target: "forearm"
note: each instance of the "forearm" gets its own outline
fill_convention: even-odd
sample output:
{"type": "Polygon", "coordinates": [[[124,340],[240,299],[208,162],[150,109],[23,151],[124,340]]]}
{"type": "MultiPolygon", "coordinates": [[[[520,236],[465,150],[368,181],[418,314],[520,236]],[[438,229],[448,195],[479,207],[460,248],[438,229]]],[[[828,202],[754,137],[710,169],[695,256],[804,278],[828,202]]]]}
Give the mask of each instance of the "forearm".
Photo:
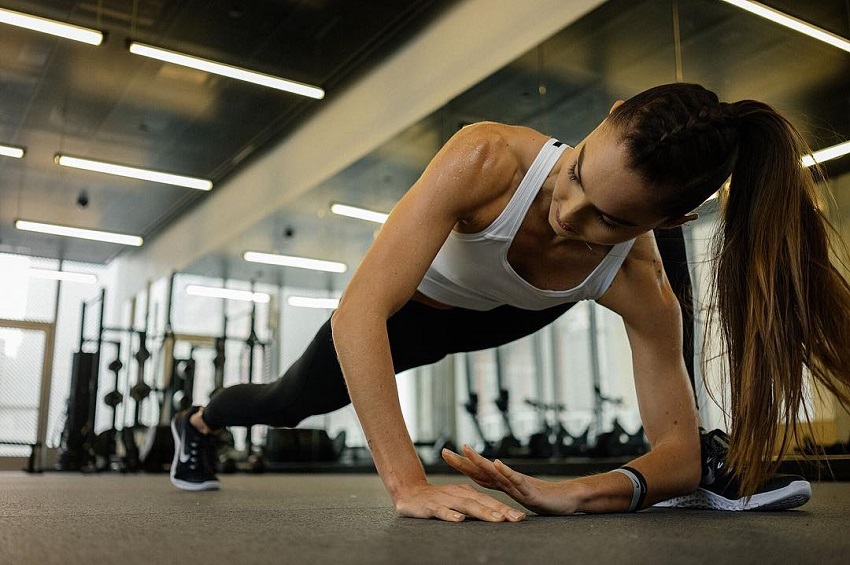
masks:
{"type": "Polygon", "coordinates": [[[426,482],[424,470],[409,435],[401,412],[386,328],[386,321],[379,317],[335,315],[333,322],[334,343],[352,402],[365,435],[378,473],[393,500],[405,489],[426,482]]]}
{"type": "MultiPolygon", "coordinates": [[[[637,470],[646,480],[647,492],[640,509],[645,508],[668,498],[689,493],[697,488],[700,476],[699,441],[672,441],[659,443],[648,453],[630,462],[627,466],[637,470]]],[[[580,478],[565,482],[564,486],[572,492],[576,502],[576,512],[593,513],[618,512],[628,511],[634,492],[633,484],[626,475],[615,472],[610,472],[580,478]]]]}

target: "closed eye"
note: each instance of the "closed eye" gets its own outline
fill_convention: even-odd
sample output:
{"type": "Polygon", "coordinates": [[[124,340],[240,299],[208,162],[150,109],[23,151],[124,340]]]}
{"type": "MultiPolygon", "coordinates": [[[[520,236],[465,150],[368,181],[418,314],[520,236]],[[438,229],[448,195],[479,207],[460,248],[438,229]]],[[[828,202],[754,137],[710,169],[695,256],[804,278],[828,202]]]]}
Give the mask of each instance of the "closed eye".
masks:
{"type": "Polygon", "coordinates": [[[607,221],[603,215],[597,211],[596,214],[597,221],[607,230],[613,230],[619,228],[620,226],[607,221]]]}

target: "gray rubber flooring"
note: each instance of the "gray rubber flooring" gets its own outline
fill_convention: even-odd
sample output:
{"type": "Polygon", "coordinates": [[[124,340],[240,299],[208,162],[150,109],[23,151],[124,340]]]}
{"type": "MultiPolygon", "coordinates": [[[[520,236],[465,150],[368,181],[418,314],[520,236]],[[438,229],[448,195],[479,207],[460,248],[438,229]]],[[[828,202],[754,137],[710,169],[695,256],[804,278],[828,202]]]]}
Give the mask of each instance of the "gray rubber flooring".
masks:
{"type": "MultiPolygon", "coordinates": [[[[493,524],[475,521],[456,524],[396,517],[376,475],[305,475],[301,474],[233,475],[224,477],[221,492],[189,493],[172,488],[166,475],[104,475],[0,473],[0,564],[228,564],[472,564],[493,563],[542,564],[739,563],[850,564],[850,482],[815,483],[813,500],[798,510],[769,513],[729,513],[689,510],[650,510],[635,514],[530,517],[520,524],[493,524]]],[[[457,477],[434,476],[434,482],[458,481],[457,477]]]]}

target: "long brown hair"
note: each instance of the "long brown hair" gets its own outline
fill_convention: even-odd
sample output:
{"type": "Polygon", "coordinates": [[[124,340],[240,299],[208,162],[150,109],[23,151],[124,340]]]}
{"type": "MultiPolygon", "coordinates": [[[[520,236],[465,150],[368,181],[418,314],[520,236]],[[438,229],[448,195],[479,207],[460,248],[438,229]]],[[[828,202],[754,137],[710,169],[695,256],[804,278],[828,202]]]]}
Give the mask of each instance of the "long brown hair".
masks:
{"type": "Polygon", "coordinates": [[[676,218],[688,213],[714,193],[731,176],[729,187],[721,197],[722,215],[714,246],[716,261],[711,294],[728,373],[731,425],[727,464],[741,484],[741,495],[751,495],[777,467],[801,432],[798,416],[801,410],[807,415],[804,394],[804,366],[814,380],[850,406],[850,286],[829,259],[831,251],[845,249],[823,211],[817,184],[824,180],[818,167],[805,168],[800,160],[811,152],[798,130],[770,106],[753,100],[722,104],[714,93],[698,85],[679,83],[653,88],[625,102],[611,114],[609,122],[620,130],[634,169],[654,188],[655,197],[665,216],[676,218]],[[779,458],[772,458],[778,446],[779,458]]]}

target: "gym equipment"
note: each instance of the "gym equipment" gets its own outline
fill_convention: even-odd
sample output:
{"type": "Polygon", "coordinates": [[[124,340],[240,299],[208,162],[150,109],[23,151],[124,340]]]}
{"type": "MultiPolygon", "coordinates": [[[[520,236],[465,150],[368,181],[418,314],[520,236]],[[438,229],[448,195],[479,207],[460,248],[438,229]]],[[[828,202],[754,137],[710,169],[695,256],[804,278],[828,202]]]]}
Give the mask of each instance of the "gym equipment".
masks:
{"type": "Polygon", "coordinates": [[[612,429],[597,436],[596,443],[588,454],[595,457],[611,457],[638,456],[647,453],[648,449],[648,444],[645,437],[643,425],[635,433],[631,434],[624,429],[616,417],[612,424],[612,429]]]}
{"type": "MultiPolygon", "coordinates": [[[[235,443],[233,435],[226,427],[214,433],[216,450],[218,457],[218,471],[227,474],[233,473],[237,470],[235,448],[235,443]]],[[[213,360],[214,372],[214,387],[210,395],[211,399],[224,389],[224,368],[226,361],[226,353],[225,349],[227,328],[227,316],[223,317],[223,333],[221,337],[216,337],[214,342],[215,356],[213,360]]]]}
{"type": "MultiPolygon", "coordinates": [[[[71,388],[67,404],[66,421],[63,430],[56,470],[102,471],[107,470],[136,471],[141,467],[138,433],[144,429],[140,421],[140,405],[153,391],[144,381],[145,364],[151,356],[147,348],[147,312],[145,329],[140,331],[130,328],[104,327],[103,316],[106,292],[102,289],[98,298],[82,304],[80,337],[78,351],[74,353],[71,388]],[[107,369],[114,374],[114,388],[99,400],[97,395],[101,354],[104,345],[115,346],[116,356],[107,369]],[[112,410],[110,428],[100,434],[94,435],[94,421],[101,403],[112,410]],[[98,303],[100,310],[94,335],[86,336],[86,322],[93,308],[98,303]],[[137,374],[136,384],[130,387],[128,371],[122,383],[121,372],[134,358],[136,362],[137,374]],[[113,334],[125,335],[128,339],[127,365],[121,359],[123,341],[104,338],[113,334]],[[127,396],[135,401],[132,427],[128,426],[126,420],[127,396]],[[135,354],[131,355],[134,336],[138,336],[138,347],[135,354]],[[118,412],[119,405],[123,408],[120,418],[118,412]]],[[[131,308],[131,319],[135,319],[135,300],[131,308]]]]}
{"type": "Polygon", "coordinates": [[[468,393],[468,400],[463,405],[466,411],[472,419],[473,426],[477,434],[481,438],[482,445],[478,450],[484,457],[493,458],[493,444],[486,437],[481,426],[478,416],[479,397],[478,393],[474,391],[473,387],[471,353],[464,353],[465,360],[467,389],[468,393]]]}
{"type": "Polygon", "coordinates": [[[163,382],[161,387],[155,391],[160,394],[159,403],[160,411],[158,424],[150,428],[140,449],[140,453],[143,470],[150,472],[160,472],[168,470],[172,461],[175,447],[170,428],[170,421],[173,415],[172,407],[174,359],[174,352],[175,336],[172,328],[171,317],[174,281],[176,273],[172,273],[169,281],[166,305],[165,327],[162,342],[159,353],[163,364],[163,382]]]}
{"type": "MultiPolygon", "coordinates": [[[[215,348],[216,354],[213,360],[214,370],[214,388],[210,395],[210,399],[224,389],[224,368],[226,361],[225,347],[226,337],[215,337],[215,348]]],[[[224,325],[224,336],[226,336],[227,319],[225,316],[224,325]]]]}
{"type": "Polygon", "coordinates": [[[345,447],[346,432],[342,430],[335,438],[331,438],[324,429],[298,428],[271,428],[267,432],[264,453],[264,459],[271,463],[302,462],[333,462],[339,460],[345,447]]]}
{"type": "Polygon", "coordinates": [[[97,439],[94,430],[97,405],[96,399],[99,380],[100,358],[104,328],[104,309],[106,294],[105,289],[101,289],[99,296],[92,300],[82,303],[80,333],[78,351],[74,354],[71,392],[67,401],[66,421],[60,442],[59,454],[55,468],[60,471],[78,471],[89,472],[95,470],[95,457],[94,452],[97,439]],[[86,340],[85,335],[87,312],[96,304],[100,304],[96,339],[86,340]],[[95,343],[95,352],[84,351],[85,346],[95,343]]]}
{"type": "Polygon", "coordinates": [[[541,413],[544,424],[542,430],[533,434],[529,437],[528,446],[531,456],[535,458],[558,458],[587,456],[589,452],[588,438],[590,431],[589,427],[582,433],[576,436],[571,435],[562,424],[561,414],[567,411],[567,407],[563,404],[557,403],[546,403],[527,398],[525,402],[541,413]]]}
{"type": "Polygon", "coordinates": [[[506,433],[498,440],[492,441],[485,436],[478,417],[479,395],[473,387],[471,354],[465,354],[466,374],[466,379],[469,398],[463,405],[467,412],[471,416],[475,430],[482,442],[482,446],[477,450],[486,458],[515,458],[528,456],[528,451],[516,437],[513,432],[509,416],[509,392],[504,385],[504,377],[502,368],[500,348],[494,348],[497,382],[497,396],[494,401],[501,415],[506,433]]]}
{"type": "MultiPolygon", "coordinates": [[[[216,353],[213,361],[215,369],[214,396],[224,388],[225,347],[227,323],[225,318],[225,332],[219,337],[174,333],[171,319],[176,273],[172,273],[168,287],[164,333],[153,338],[157,352],[155,357],[148,348],[150,316],[145,312],[145,330],[105,327],[103,323],[105,291],[93,302],[100,302],[99,318],[95,332],[86,332],[86,318],[90,317],[94,304],[83,303],[79,351],[75,353],[71,395],[68,400],[68,415],[63,432],[57,469],[91,471],[100,470],[145,471],[156,472],[169,470],[175,446],[169,427],[173,414],[192,405],[196,365],[195,348],[214,348],[216,353]],[[108,369],[115,374],[114,388],[100,400],[97,393],[101,352],[104,344],[116,346],[117,356],[108,369]],[[142,423],[142,403],[153,396],[159,408],[158,422],[149,428],[142,423]],[[101,403],[112,410],[110,428],[96,436],[94,430],[96,411],[101,403]],[[126,364],[121,361],[122,341],[104,339],[105,335],[116,333],[129,336],[126,364]],[[176,343],[190,344],[191,348],[188,358],[174,358],[176,343]],[[150,359],[155,359],[153,383],[145,382],[145,370],[150,359]],[[133,398],[132,425],[127,425],[127,398],[133,398]],[[130,387],[129,367],[134,359],[136,363],[135,383],[130,387]],[[136,352],[131,356],[134,336],[138,336],[136,352]],[[125,369],[129,370],[121,382],[121,372],[125,369]],[[118,407],[124,408],[119,416],[118,407]]],[[[249,384],[256,381],[255,355],[259,346],[264,361],[268,344],[258,338],[256,324],[256,304],[252,304],[250,336],[243,339],[247,353],[247,372],[249,384]]],[[[220,430],[216,435],[221,471],[232,472],[236,466],[233,437],[228,430],[220,430]]],[[[249,430],[248,448],[241,458],[253,470],[259,472],[265,469],[261,447],[253,444],[249,430]]],[[[135,320],[135,302],[133,302],[130,319],[135,320]]]]}
{"type": "MultiPolygon", "coordinates": [[[[254,378],[254,356],[255,348],[261,344],[256,333],[256,302],[252,301],[250,313],[250,330],[249,335],[245,342],[245,346],[248,357],[248,383],[252,385],[254,378]]],[[[255,446],[253,442],[253,426],[247,426],[246,443],[246,451],[248,463],[251,470],[256,473],[261,473],[265,471],[266,465],[264,460],[261,446],[255,446]]],[[[251,287],[253,292],[254,285],[252,280],[251,287]]]]}
{"type": "Polygon", "coordinates": [[[596,435],[592,448],[588,451],[588,455],[595,457],[612,457],[635,456],[648,452],[648,446],[643,431],[643,426],[632,435],[624,429],[617,418],[613,419],[610,430],[601,433],[603,427],[602,423],[605,406],[607,404],[618,406],[622,405],[622,398],[605,396],[601,390],[601,377],[597,338],[597,326],[595,309],[592,304],[589,310],[589,339],[592,382],[594,397],[594,421],[592,425],[596,435]]]}
{"type": "Polygon", "coordinates": [[[144,380],[145,366],[151,355],[146,345],[147,339],[147,329],[136,332],[139,343],[136,353],[132,356],[136,363],[136,381],[129,391],[129,396],[134,400],[133,422],[131,426],[124,425],[121,431],[121,438],[125,448],[125,468],[129,471],[137,471],[141,469],[142,463],[139,444],[143,439],[147,428],[140,423],[142,402],[150,396],[152,389],[144,380]]]}
{"type": "Polygon", "coordinates": [[[431,464],[442,461],[442,450],[445,449],[458,453],[459,449],[455,441],[446,436],[442,436],[437,439],[429,441],[425,440],[415,441],[414,446],[421,461],[425,464],[431,464]]]}
{"type": "Polygon", "coordinates": [[[501,358],[502,352],[501,348],[494,348],[498,395],[495,403],[502,417],[505,433],[500,439],[493,444],[493,456],[499,458],[510,458],[527,456],[528,452],[524,450],[522,444],[514,434],[509,415],[509,392],[504,383],[503,367],[501,358]]]}
{"type": "Polygon", "coordinates": [[[71,383],[69,397],[67,402],[65,422],[61,436],[57,462],[54,468],[59,471],[80,471],[88,464],[90,459],[87,450],[86,438],[89,425],[89,418],[91,398],[90,391],[92,378],[97,369],[97,354],[80,350],[73,354],[71,383]]]}
{"type": "MultiPolygon", "coordinates": [[[[216,352],[213,359],[214,373],[213,389],[210,396],[214,398],[224,387],[224,373],[226,361],[225,345],[228,339],[236,339],[227,335],[228,317],[223,320],[224,332],[219,336],[181,334],[173,331],[171,317],[175,274],[172,274],[166,306],[166,325],[160,352],[163,369],[161,387],[154,389],[159,396],[160,415],[158,429],[149,431],[143,449],[145,470],[152,471],[166,470],[171,464],[174,447],[170,431],[170,422],[174,414],[193,405],[196,363],[195,352],[199,349],[212,349],[216,352]],[[188,357],[175,357],[175,349],[178,344],[182,345],[189,344],[190,350],[188,357]]],[[[220,472],[234,472],[237,467],[255,472],[263,472],[267,467],[262,451],[264,446],[255,445],[252,436],[252,428],[248,426],[245,452],[236,453],[233,436],[228,429],[216,431],[214,438],[219,461],[218,466],[220,472]]],[[[247,338],[237,338],[244,344],[243,350],[245,363],[244,370],[248,383],[257,382],[256,354],[259,347],[264,362],[269,344],[259,339],[257,332],[257,318],[256,303],[252,303],[250,310],[250,330],[247,338]]]]}
{"type": "Polygon", "coordinates": [[[120,359],[121,355],[121,342],[104,340],[102,343],[113,345],[116,349],[116,357],[108,366],[108,370],[114,374],[114,388],[103,397],[103,403],[111,409],[111,427],[97,435],[95,447],[95,467],[98,471],[113,470],[124,470],[123,461],[117,457],[117,440],[118,436],[117,423],[117,408],[123,401],[123,395],[119,389],[119,383],[120,373],[124,366],[120,359]]]}
{"type": "Polygon", "coordinates": [[[182,359],[174,358],[174,363],[175,371],[171,382],[173,383],[173,392],[171,398],[174,412],[176,413],[190,408],[193,404],[194,379],[196,367],[196,362],[194,358],[195,347],[192,347],[188,358],[182,359]]]}

